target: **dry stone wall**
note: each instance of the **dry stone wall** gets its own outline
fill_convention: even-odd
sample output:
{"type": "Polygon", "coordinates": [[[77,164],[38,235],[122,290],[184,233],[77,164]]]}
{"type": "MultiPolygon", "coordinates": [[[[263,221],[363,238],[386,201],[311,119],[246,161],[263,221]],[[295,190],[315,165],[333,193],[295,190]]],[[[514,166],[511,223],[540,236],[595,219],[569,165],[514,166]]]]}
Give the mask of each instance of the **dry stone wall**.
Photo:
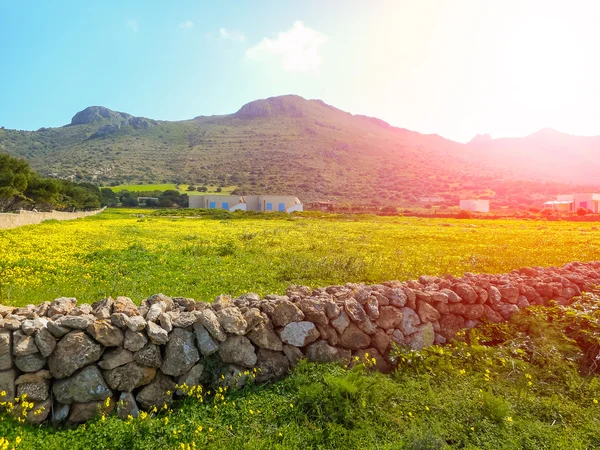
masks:
{"type": "Polygon", "coordinates": [[[425,276],[405,282],[393,281],[375,285],[349,284],[316,289],[303,286],[289,286],[286,295],[260,296],[250,293],[234,298],[222,295],[210,304],[187,298],[152,295],[138,307],[127,297],[107,298],[92,304],[78,304],[75,298],[59,298],[50,302],[18,308],[0,305],[0,405],[22,415],[22,402],[14,404],[14,398],[26,396],[25,420],[33,424],[49,420],[56,424],[82,423],[97,414],[99,406],[109,411],[115,408],[121,417],[135,416],[141,411],[169,404],[182,392],[177,386],[216,385],[240,386],[255,371],[258,383],[282,378],[301,357],[315,362],[348,361],[367,352],[377,359],[377,368],[385,372],[392,369],[389,352],[394,342],[415,349],[447,342],[461,329],[476,327],[483,321],[499,322],[506,320],[515,312],[530,305],[543,305],[551,300],[567,305],[583,291],[593,289],[600,281],[600,262],[587,263],[571,263],[559,268],[528,267],[503,275],[465,274],[462,278],[425,276]]]}
{"type": "Polygon", "coordinates": [[[57,211],[45,212],[39,212],[22,210],[17,213],[0,213],[0,229],[13,228],[26,225],[33,225],[38,224],[46,220],[57,220],[61,221],[66,220],[70,220],[87,217],[97,214],[103,211],[105,208],[99,210],[80,212],[61,212],[57,211]]]}

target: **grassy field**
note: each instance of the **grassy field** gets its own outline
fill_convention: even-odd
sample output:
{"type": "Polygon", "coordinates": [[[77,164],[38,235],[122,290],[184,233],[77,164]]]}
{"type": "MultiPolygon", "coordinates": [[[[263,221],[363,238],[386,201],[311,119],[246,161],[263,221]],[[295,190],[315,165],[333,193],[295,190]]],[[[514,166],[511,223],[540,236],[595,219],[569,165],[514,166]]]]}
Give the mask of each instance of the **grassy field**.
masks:
{"type": "Polygon", "coordinates": [[[136,192],[164,191],[169,190],[177,190],[180,194],[197,195],[203,195],[207,194],[216,195],[229,195],[232,191],[236,189],[236,186],[223,186],[221,192],[215,192],[219,186],[207,186],[207,192],[189,191],[186,189],[190,186],[186,184],[180,184],[178,189],[176,184],[131,184],[129,185],[107,186],[115,192],[119,192],[125,190],[136,192]]]}
{"type": "MultiPolygon", "coordinates": [[[[558,315],[550,322],[543,317],[529,330],[517,321],[496,333],[493,347],[481,346],[482,337],[448,347],[432,347],[416,353],[399,351],[399,369],[392,375],[377,374],[360,365],[349,371],[337,365],[301,364],[285,381],[217,395],[206,391],[201,400],[190,397],[168,410],[126,422],[110,415],[73,429],[21,426],[6,415],[0,415],[0,447],[24,449],[193,449],[197,448],[268,449],[310,448],[413,449],[588,449],[600,447],[599,377],[580,375],[577,363],[583,355],[558,327],[558,315]]],[[[509,271],[522,266],[563,264],[570,261],[598,259],[600,244],[597,227],[586,223],[518,221],[450,220],[392,217],[323,215],[315,212],[296,215],[229,214],[223,211],[160,211],[147,215],[124,209],[107,211],[91,218],[0,231],[0,282],[2,303],[20,305],[71,295],[89,303],[108,295],[128,295],[138,301],[156,291],[208,300],[220,293],[283,292],[290,282],[317,286],[354,281],[374,282],[415,277],[424,274],[509,271]]],[[[591,316],[600,330],[598,306],[591,316]]]]}
{"type": "Polygon", "coordinates": [[[401,217],[339,216],[307,213],[297,216],[215,212],[199,217],[180,217],[140,214],[140,210],[107,210],[101,214],[84,220],[64,222],[47,222],[40,225],[0,231],[0,301],[17,305],[40,302],[62,296],[74,296],[81,301],[92,302],[109,295],[126,295],[137,301],[157,292],[209,301],[221,292],[236,295],[249,291],[261,294],[282,293],[290,283],[318,286],[348,282],[380,282],[385,280],[414,278],[424,274],[441,275],[448,273],[459,275],[465,272],[504,272],[524,266],[543,265],[560,265],[570,261],[597,259],[600,252],[600,231],[591,223],[502,220],[450,220],[401,217]]]}

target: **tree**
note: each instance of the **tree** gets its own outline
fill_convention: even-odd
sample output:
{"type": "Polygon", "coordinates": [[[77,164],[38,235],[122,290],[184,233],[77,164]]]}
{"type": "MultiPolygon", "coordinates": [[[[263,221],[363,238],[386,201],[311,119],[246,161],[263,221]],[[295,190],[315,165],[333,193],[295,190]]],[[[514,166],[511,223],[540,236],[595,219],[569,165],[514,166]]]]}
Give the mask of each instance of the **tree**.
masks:
{"type": "Polygon", "coordinates": [[[31,199],[31,209],[37,208],[41,205],[55,205],[59,203],[60,199],[60,193],[61,187],[58,181],[50,178],[43,178],[34,173],[30,178],[29,183],[25,192],[28,198],[31,199]]]}
{"type": "Polygon", "coordinates": [[[25,160],[14,158],[6,154],[0,154],[0,212],[11,211],[15,209],[21,204],[27,202],[27,197],[25,193],[31,176],[31,172],[29,166],[25,160]]]}

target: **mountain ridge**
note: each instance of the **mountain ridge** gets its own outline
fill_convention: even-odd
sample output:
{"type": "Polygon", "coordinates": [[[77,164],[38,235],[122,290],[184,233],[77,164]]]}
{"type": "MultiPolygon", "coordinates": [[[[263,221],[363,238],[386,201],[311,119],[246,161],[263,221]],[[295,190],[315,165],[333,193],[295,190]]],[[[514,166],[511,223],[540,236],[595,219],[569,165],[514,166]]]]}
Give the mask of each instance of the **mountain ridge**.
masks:
{"type": "MultiPolygon", "coordinates": [[[[580,151],[583,164],[574,166],[559,141],[561,153],[545,166],[539,160],[548,159],[540,143],[532,155],[524,155],[523,147],[531,144],[537,137],[488,139],[462,144],[435,134],[424,134],[391,125],[381,119],[343,111],[318,99],[308,100],[296,95],[286,95],[248,102],[232,114],[196,117],[180,121],[153,120],[99,106],[89,106],[76,113],[69,124],[58,128],[46,128],[35,131],[0,130],[0,151],[26,158],[35,169],[46,175],[101,184],[175,182],[212,185],[235,185],[244,193],[280,192],[301,195],[305,199],[329,199],[354,202],[415,203],[421,195],[441,195],[454,200],[466,196],[493,196],[495,192],[511,192],[512,188],[499,186],[497,180],[534,184],[529,194],[545,192],[542,183],[595,182],[595,164],[580,151]],[[562,172],[567,161],[570,169],[577,176],[568,177],[562,172]]],[[[587,138],[573,137],[581,144],[587,138]]]]}

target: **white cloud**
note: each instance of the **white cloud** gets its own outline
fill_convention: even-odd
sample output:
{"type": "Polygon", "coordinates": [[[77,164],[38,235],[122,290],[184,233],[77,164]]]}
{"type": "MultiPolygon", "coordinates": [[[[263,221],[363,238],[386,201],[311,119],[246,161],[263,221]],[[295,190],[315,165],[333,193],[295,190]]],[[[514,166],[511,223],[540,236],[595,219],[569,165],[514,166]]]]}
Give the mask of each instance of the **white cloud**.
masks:
{"type": "Polygon", "coordinates": [[[194,24],[191,20],[189,20],[184,22],[180,24],[179,23],[179,28],[185,29],[189,29],[193,28],[194,24]]]}
{"type": "Polygon", "coordinates": [[[230,40],[241,43],[246,41],[246,38],[243,33],[233,30],[228,30],[224,28],[220,28],[219,33],[220,38],[226,40],[230,40]]]}
{"type": "Polygon", "coordinates": [[[248,49],[245,54],[246,58],[257,61],[262,61],[271,58],[280,58],[282,69],[288,72],[315,72],[319,70],[322,60],[320,53],[321,46],[328,41],[328,36],[320,32],[305,26],[302,21],[296,21],[290,30],[278,33],[277,38],[273,39],[265,38],[256,45],[248,49]]]}
{"type": "Polygon", "coordinates": [[[129,19],[127,22],[127,26],[132,32],[137,33],[139,30],[139,25],[137,20],[133,19],[129,19]]]}

